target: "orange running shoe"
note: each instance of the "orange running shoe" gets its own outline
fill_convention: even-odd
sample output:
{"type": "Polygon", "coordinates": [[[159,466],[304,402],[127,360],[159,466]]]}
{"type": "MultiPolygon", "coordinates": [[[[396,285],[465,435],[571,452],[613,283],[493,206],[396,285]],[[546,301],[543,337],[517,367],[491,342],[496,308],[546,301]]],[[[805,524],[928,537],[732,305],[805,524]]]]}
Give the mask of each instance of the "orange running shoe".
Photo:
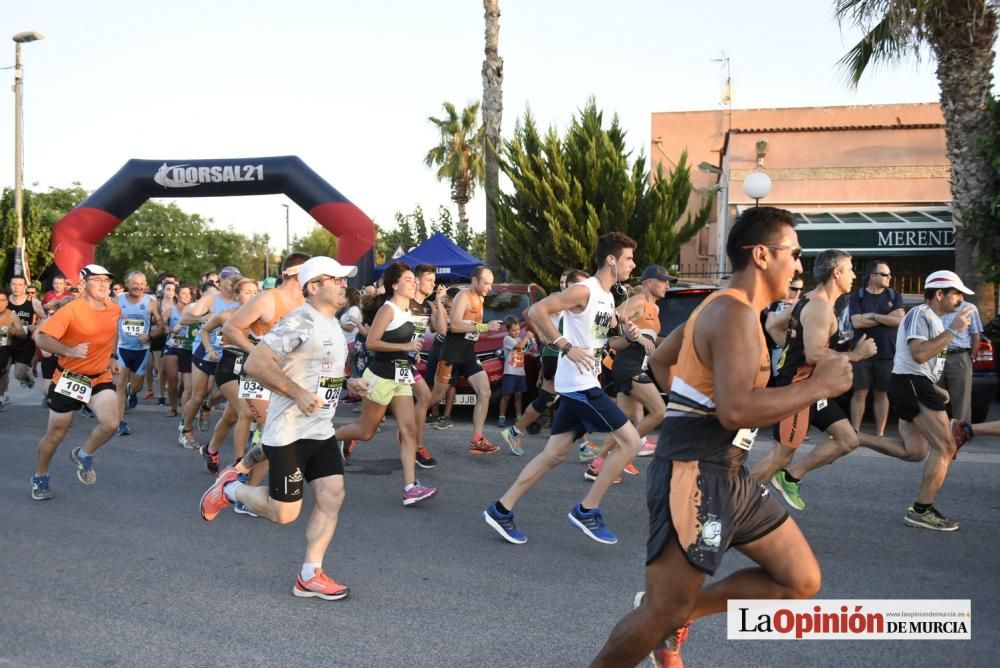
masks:
{"type": "Polygon", "coordinates": [[[230,504],[223,491],[225,484],[236,481],[239,475],[234,468],[230,467],[221,471],[212,486],[205,492],[201,498],[200,507],[202,518],[207,521],[212,521],[224,509],[230,504]]]}
{"type": "Polygon", "coordinates": [[[494,454],[500,450],[499,446],[493,444],[483,436],[480,436],[479,439],[470,440],[469,453],[475,455],[494,454]]]}
{"type": "Polygon", "coordinates": [[[680,654],[680,649],[686,640],[690,626],[690,621],[665,640],[663,644],[654,649],[650,656],[651,663],[656,668],[684,668],[684,664],[680,654]]]}
{"type": "Polygon", "coordinates": [[[639,475],[639,471],[632,462],[629,462],[623,470],[626,473],[630,475],[635,476],[639,475]]]}
{"type": "Polygon", "coordinates": [[[302,580],[301,573],[297,578],[292,591],[294,596],[303,598],[316,597],[326,600],[339,600],[348,596],[349,588],[336,582],[324,573],[322,569],[317,569],[313,577],[306,581],[302,580]]]}

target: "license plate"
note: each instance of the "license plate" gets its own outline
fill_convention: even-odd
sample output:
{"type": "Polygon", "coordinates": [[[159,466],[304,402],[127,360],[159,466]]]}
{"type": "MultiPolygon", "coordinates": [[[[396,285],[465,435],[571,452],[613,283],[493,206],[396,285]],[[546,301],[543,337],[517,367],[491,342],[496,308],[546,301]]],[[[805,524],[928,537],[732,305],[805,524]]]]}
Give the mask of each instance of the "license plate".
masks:
{"type": "MultiPolygon", "coordinates": [[[[477,401],[477,394],[456,394],[453,405],[464,406],[476,405],[477,401]]],[[[444,399],[440,402],[441,406],[446,404],[446,400],[444,399]]]]}

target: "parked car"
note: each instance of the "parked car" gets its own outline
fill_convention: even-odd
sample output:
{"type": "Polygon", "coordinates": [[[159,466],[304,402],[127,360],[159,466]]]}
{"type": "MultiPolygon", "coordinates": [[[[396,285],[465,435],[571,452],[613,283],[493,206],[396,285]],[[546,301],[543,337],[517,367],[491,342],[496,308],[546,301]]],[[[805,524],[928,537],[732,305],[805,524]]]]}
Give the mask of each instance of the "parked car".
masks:
{"type": "MultiPolygon", "coordinates": [[[[536,284],[501,283],[493,285],[493,289],[484,299],[484,322],[495,320],[503,321],[507,316],[515,316],[525,328],[524,310],[546,296],[545,290],[536,284]]],[[[482,333],[474,346],[477,358],[487,374],[493,392],[492,401],[498,401],[503,375],[503,341],[507,331],[502,327],[499,331],[482,333]]],[[[525,369],[529,395],[533,396],[539,367],[537,350],[525,356],[525,369]]],[[[464,377],[460,377],[457,383],[455,405],[475,405],[477,397],[464,377]]],[[[424,344],[424,353],[417,368],[423,374],[433,340],[429,337],[424,344]]]]}

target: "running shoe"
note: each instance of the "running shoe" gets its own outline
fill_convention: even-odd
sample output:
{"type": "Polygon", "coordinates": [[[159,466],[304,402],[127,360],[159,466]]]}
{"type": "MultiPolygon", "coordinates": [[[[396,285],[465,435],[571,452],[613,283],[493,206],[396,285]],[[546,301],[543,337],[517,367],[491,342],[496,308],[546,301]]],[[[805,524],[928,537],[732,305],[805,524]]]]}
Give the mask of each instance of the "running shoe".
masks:
{"type": "MultiPolygon", "coordinates": [[[[686,640],[691,622],[688,622],[653,649],[649,656],[649,664],[654,668],[683,668],[684,664],[680,656],[680,648],[686,640]]],[[[644,596],[644,591],[639,591],[634,598],[633,607],[638,608],[642,603],[644,596]]]]}
{"type": "Polygon", "coordinates": [[[959,530],[959,523],[943,516],[937,509],[932,506],[927,509],[924,513],[918,513],[911,505],[908,509],[903,521],[908,526],[948,532],[959,530]]]}
{"type": "Polygon", "coordinates": [[[126,405],[128,409],[133,409],[137,407],[138,403],[138,395],[129,391],[126,405]]]}
{"type": "Polygon", "coordinates": [[[584,441],[577,444],[578,452],[578,461],[582,463],[587,463],[593,461],[595,454],[588,446],[588,441],[584,441]]]}
{"type": "Polygon", "coordinates": [[[224,508],[230,504],[223,491],[225,485],[238,479],[238,474],[236,470],[232,468],[227,468],[221,472],[214,482],[201,497],[200,506],[200,510],[202,518],[207,521],[212,521],[224,508]]]}
{"type": "Polygon", "coordinates": [[[82,448],[76,448],[70,451],[71,461],[77,466],[77,476],[81,483],[88,485],[92,485],[96,483],[96,472],[94,468],[92,456],[83,455],[82,448]]]}
{"type": "Polygon", "coordinates": [[[403,491],[403,506],[409,506],[414,505],[423,501],[431,498],[438,493],[438,488],[422,486],[417,480],[414,485],[403,491]]]}
{"type": "Polygon", "coordinates": [[[623,470],[625,474],[626,473],[633,476],[639,476],[640,472],[634,465],[632,462],[629,462],[623,470]]]}
{"type": "Polygon", "coordinates": [[[951,419],[951,431],[956,448],[956,452],[953,456],[953,460],[957,458],[958,450],[965,444],[973,438],[973,431],[971,425],[964,421],[951,419]]]}
{"type": "Polygon", "coordinates": [[[182,431],[179,435],[177,440],[178,444],[187,449],[195,449],[200,450],[201,446],[194,436],[193,432],[187,431],[182,431]]]}
{"type": "Polygon", "coordinates": [[[200,448],[200,452],[206,463],[207,470],[214,475],[218,474],[219,470],[219,452],[212,453],[208,448],[208,444],[200,448]]]}
{"type": "Polygon", "coordinates": [[[416,450],[416,464],[423,469],[435,468],[437,462],[425,447],[421,447],[416,450]]]}
{"type": "Polygon", "coordinates": [[[792,482],[787,479],[787,472],[783,469],[777,472],[771,479],[772,486],[777,490],[789,505],[798,510],[804,510],[805,504],[801,498],[799,492],[800,482],[792,482]]]}
{"type": "Polygon", "coordinates": [[[352,439],[347,441],[341,440],[337,441],[342,459],[345,464],[350,463],[352,454],[357,444],[356,440],[352,439]]]}
{"type": "Polygon", "coordinates": [[[5,406],[10,404],[10,400],[9,393],[4,393],[2,397],[1,399],[0,397],[0,403],[5,406]]]}
{"type": "Polygon", "coordinates": [[[341,600],[349,595],[349,587],[337,583],[320,569],[317,569],[314,576],[307,581],[303,581],[300,573],[292,590],[293,595],[297,597],[317,597],[326,600],[341,600]]]}
{"type": "Polygon", "coordinates": [[[29,389],[34,387],[34,379],[33,375],[28,375],[25,381],[22,381],[22,386],[29,388],[29,389]]]}
{"type": "MultiPolygon", "coordinates": [[[[604,460],[603,458],[595,456],[585,471],[584,478],[589,481],[596,481],[603,466],[604,460]]],[[[623,481],[620,474],[612,482],[612,484],[619,484],[623,481]]]]}
{"type": "Polygon", "coordinates": [[[242,503],[238,501],[233,505],[234,513],[244,515],[250,517],[256,518],[259,516],[252,511],[242,503]]]}
{"type": "Polygon", "coordinates": [[[506,428],[507,426],[505,417],[502,416],[498,418],[497,428],[502,429],[506,428]]]}
{"type": "Polygon", "coordinates": [[[33,475],[32,478],[32,490],[31,495],[33,500],[48,500],[53,498],[53,495],[49,488],[50,475],[39,476],[33,475]]]}
{"type": "Polygon", "coordinates": [[[125,436],[130,435],[130,430],[126,421],[120,421],[119,425],[116,432],[116,436],[125,436]]]}
{"type": "Polygon", "coordinates": [[[567,519],[571,524],[579,529],[590,538],[598,542],[605,544],[616,544],[618,540],[617,536],[606,527],[599,509],[595,508],[587,512],[583,512],[580,505],[578,504],[567,514],[567,519]]]}
{"type": "Polygon", "coordinates": [[[481,436],[477,439],[470,440],[469,453],[475,455],[493,454],[499,451],[499,446],[492,444],[485,436],[481,436]]]}
{"type": "Polygon", "coordinates": [[[164,397],[160,397],[157,402],[157,407],[161,406],[165,407],[166,405],[166,398],[164,397]]]}
{"type": "Polygon", "coordinates": [[[145,400],[149,400],[154,398],[154,394],[152,390],[146,390],[143,394],[143,399],[145,400]]]}
{"type": "Polygon", "coordinates": [[[451,418],[447,416],[442,415],[438,420],[435,425],[435,429],[442,430],[446,430],[451,428],[454,424],[451,418]]]}
{"type": "Polygon", "coordinates": [[[91,409],[87,406],[83,406],[81,410],[81,415],[85,418],[92,418],[96,416],[91,409]]]}
{"type": "Polygon", "coordinates": [[[527,542],[527,538],[525,534],[517,530],[514,521],[514,513],[511,511],[505,515],[500,513],[496,508],[494,504],[490,504],[487,509],[483,511],[482,515],[485,522],[500,534],[507,541],[514,544],[523,544],[527,542]]]}
{"type": "Polygon", "coordinates": [[[211,410],[207,403],[203,401],[198,415],[198,427],[201,432],[207,432],[209,429],[209,421],[211,410]]]}
{"type": "Polygon", "coordinates": [[[640,449],[637,454],[637,456],[642,457],[651,456],[655,453],[656,449],[656,443],[647,439],[646,437],[642,437],[642,445],[640,449]]]}
{"type": "Polygon", "coordinates": [[[515,434],[513,425],[505,429],[501,432],[501,436],[506,443],[513,454],[517,456],[522,456],[526,453],[523,448],[523,434],[515,434]]]}

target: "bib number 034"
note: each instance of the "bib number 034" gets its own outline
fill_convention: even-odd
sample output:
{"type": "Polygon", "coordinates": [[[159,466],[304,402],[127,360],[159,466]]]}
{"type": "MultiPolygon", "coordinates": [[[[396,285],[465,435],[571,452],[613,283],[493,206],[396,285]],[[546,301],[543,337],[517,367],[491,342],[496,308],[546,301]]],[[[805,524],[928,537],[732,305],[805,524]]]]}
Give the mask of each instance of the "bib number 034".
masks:
{"type": "Polygon", "coordinates": [[[239,397],[243,399],[251,399],[265,401],[270,400],[271,394],[270,390],[266,389],[255,379],[249,376],[242,375],[239,379],[239,397]]]}

